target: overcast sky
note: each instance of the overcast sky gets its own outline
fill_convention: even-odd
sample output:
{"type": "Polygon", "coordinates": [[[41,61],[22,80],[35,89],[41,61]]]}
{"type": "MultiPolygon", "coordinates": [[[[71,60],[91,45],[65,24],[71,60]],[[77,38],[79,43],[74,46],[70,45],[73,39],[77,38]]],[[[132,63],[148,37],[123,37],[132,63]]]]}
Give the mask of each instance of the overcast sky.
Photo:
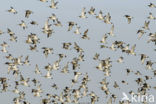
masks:
{"type": "MultiPolygon", "coordinates": [[[[29,78],[31,79],[35,78],[41,81],[42,85],[42,89],[44,90],[43,96],[49,92],[60,95],[60,93],[65,86],[69,86],[71,83],[71,79],[74,77],[72,72],[68,74],[64,74],[60,73],[61,68],[79,54],[74,50],[69,51],[62,49],[62,42],[70,42],[73,44],[75,41],[84,51],[84,57],[85,61],[80,63],[80,69],[77,69],[78,72],[82,72],[84,74],[79,78],[81,79],[86,72],[88,73],[90,80],[88,83],[89,92],[94,91],[100,98],[96,104],[105,104],[107,99],[104,93],[100,88],[101,86],[99,82],[105,77],[103,72],[95,69],[99,62],[92,59],[96,52],[100,54],[100,59],[105,59],[110,57],[112,62],[111,72],[111,76],[107,78],[109,85],[109,90],[118,97],[116,104],[122,97],[122,91],[127,93],[132,90],[137,93],[138,86],[139,87],[135,81],[137,76],[133,74],[127,75],[125,69],[129,68],[135,72],[138,70],[142,73],[142,77],[146,75],[153,76],[152,70],[146,70],[145,65],[146,64],[142,65],[140,61],[140,54],[144,53],[149,56],[149,60],[155,63],[156,55],[155,46],[153,42],[147,43],[149,36],[150,31],[152,33],[156,32],[155,30],[156,20],[150,20],[150,29],[139,41],[137,31],[143,27],[145,21],[148,21],[149,12],[152,12],[155,17],[156,15],[156,8],[149,8],[148,6],[151,2],[156,4],[155,0],[55,0],[59,2],[57,6],[59,9],[53,9],[49,8],[50,4],[50,0],[46,3],[43,3],[38,0],[0,0],[0,29],[5,33],[0,36],[0,45],[5,41],[10,45],[7,49],[14,57],[18,57],[23,55],[23,60],[28,54],[30,60],[31,66],[23,66],[19,67],[20,71],[25,78],[31,77],[29,78]],[[100,48],[101,43],[100,42],[104,34],[109,32],[111,28],[111,24],[105,24],[104,22],[97,19],[93,16],[87,13],[88,18],[84,19],[79,18],[83,7],[85,7],[88,12],[92,5],[95,9],[95,13],[98,14],[101,9],[104,16],[109,12],[111,16],[111,20],[115,27],[114,32],[115,36],[113,37],[109,36],[107,40],[108,46],[110,46],[116,40],[125,42],[126,44],[130,44],[130,47],[136,44],[136,50],[137,56],[129,55],[120,51],[122,50],[112,51],[108,49],[100,48]],[[45,22],[52,13],[55,13],[61,23],[62,23],[63,27],[58,27],[51,25],[55,33],[48,39],[46,35],[41,32],[45,22]],[[44,67],[49,63],[53,64],[58,58],[57,54],[63,53],[68,56],[60,63],[60,67],[59,71],[52,71],[53,79],[51,80],[41,77],[46,74],[44,67]],[[40,40],[38,47],[39,52],[33,52],[29,50],[29,45],[25,43],[28,33],[36,33],[40,40]],[[67,33],[68,25],[68,21],[73,21],[77,23],[80,28],[80,32],[83,33],[87,29],[89,29],[88,34],[91,40],[85,40],[81,39],[81,35],[76,35],[73,33],[75,28],[71,31],[67,33]],[[46,59],[43,53],[42,47],[50,47],[54,49],[54,54],[49,55],[46,59]],[[13,42],[9,41],[9,34],[7,34],[7,28],[9,28],[14,32],[17,37],[17,42],[13,42]],[[38,64],[40,69],[44,74],[40,76],[34,73],[36,63],[38,64]],[[25,31],[18,25],[21,21],[21,19],[25,21],[28,27],[25,31]],[[25,10],[32,10],[33,14],[29,18],[25,18],[25,10]],[[133,17],[131,24],[127,24],[127,19],[123,16],[127,14],[133,17]],[[54,83],[58,84],[59,89],[58,91],[52,90],[50,86],[54,83]],[[7,10],[9,10],[11,6],[17,10],[17,14],[8,13],[7,10]],[[120,90],[112,88],[115,80],[120,85],[120,90]],[[124,63],[117,63],[116,61],[120,56],[124,56],[124,63]],[[30,25],[31,20],[37,21],[39,25],[35,26],[30,25]],[[126,81],[130,84],[126,85],[121,83],[121,79],[126,81]]],[[[13,104],[13,98],[19,96],[11,92],[14,88],[14,81],[20,79],[18,78],[16,79],[11,73],[7,75],[7,65],[4,64],[9,60],[4,59],[7,53],[0,52],[0,77],[5,77],[9,78],[9,85],[12,85],[7,89],[10,91],[6,92],[0,93],[0,104],[13,104]]],[[[21,86],[19,89],[26,92],[26,99],[32,104],[40,104],[41,98],[32,97],[31,89],[35,87],[28,88],[21,86]]],[[[155,78],[146,81],[152,86],[156,86],[155,78]]],[[[153,89],[149,90],[149,94],[153,94],[156,98],[156,91],[153,89]]],[[[82,102],[90,102],[90,99],[86,98],[79,100],[82,102]]],[[[154,64],[152,68],[156,70],[156,65],[154,64]]],[[[70,64],[69,70],[73,70],[72,69],[70,64]]]]}

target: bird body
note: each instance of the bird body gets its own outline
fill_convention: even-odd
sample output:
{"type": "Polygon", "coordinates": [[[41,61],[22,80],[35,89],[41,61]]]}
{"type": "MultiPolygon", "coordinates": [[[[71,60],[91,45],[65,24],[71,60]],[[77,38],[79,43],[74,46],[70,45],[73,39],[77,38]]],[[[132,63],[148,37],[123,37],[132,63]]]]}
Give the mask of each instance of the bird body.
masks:
{"type": "Polygon", "coordinates": [[[129,25],[131,23],[131,19],[134,18],[128,15],[125,15],[126,19],[127,17],[128,23],[129,25]]]}
{"type": "Polygon", "coordinates": [[[85,6],[82,10],[81,15],[78,17],[83,18],[87,18],[86,15],[85,6]]]}
{"type": "Polygon", "coordinates": [[[17,12],[13,7],[9,7],[11,8],[7,11],[14,14],[17,14],[17,12]]]}

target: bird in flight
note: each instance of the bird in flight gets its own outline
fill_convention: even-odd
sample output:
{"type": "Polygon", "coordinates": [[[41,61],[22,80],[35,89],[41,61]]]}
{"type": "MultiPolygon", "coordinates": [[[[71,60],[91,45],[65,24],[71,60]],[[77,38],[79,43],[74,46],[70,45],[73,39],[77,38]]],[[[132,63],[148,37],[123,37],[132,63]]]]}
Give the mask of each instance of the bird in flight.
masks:
{"type": "Polygon", "coordinates": [[[125,15],[126,19],[127,17],[128,24],[130,24],[132,19],[134,18],[129,15],[125,15]]]}

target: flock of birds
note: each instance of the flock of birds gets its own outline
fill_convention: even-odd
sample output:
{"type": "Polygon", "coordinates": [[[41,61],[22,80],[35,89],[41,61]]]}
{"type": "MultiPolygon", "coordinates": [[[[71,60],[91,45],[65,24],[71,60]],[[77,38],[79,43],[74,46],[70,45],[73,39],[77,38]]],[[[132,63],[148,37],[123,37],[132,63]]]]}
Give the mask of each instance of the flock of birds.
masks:
{"type": "MultiPolygon", "coordinates": [[[[40,98],[41,102],[37,103],[46,104],[81,104],[80,100],[84,98],[88,98],[89,104],[103,104],[98,102],[100,98],[106,100],[106,104],[131,104],[131,101],[120,101],[115,99],[121,99],[109,89],[109,81],[107,81],[107,78],[111,77],[111,69],[113,61],[108,57],[104,59],[100,59],[100,53],[95,53],[95,55],[91,58],[98,63],[93,70],[98,70],[105,74],[103,79],[98,84],[100,90],[102,90],[106,97],[105,99],[98,95],[93,91],[89,88],[88,84],[91,80],[90,79],[89,72],[85,73],[80,72],[79,69],[81,69],[81,63],[86,61],[85,56],[85,52],[83,48],[76,42],[66,42],[62,43],[62,48],[67,51],[75,50],[79,54],[71,60],[66,60],[68,61],[64,66],[60,66],[60,63],[68,57],[66,54],[62,53],[55,54],[53,47],[42,47],[40,50],[38,47],[40,44],[40,38],[37,34],[33,33],[28,33],[27,38],[24,43],[28,45],[30,52],[42,52],[45,56],[45,58],[49,58],[51,54],[57,55],[58,59],[53,63],[49,63],[45,66],[38,65],[37,62],[31,72],[39,76],[53,81],[53,70],[57,71],[68,76],[70,72],[74,75],[71,80],[71,84],[67,86],[59,92],[61,94],[56,94],[49,91],[46,94],[42,88],[42,84],[39,79],[33,78],[25,77],[21,70],[22,66],[31,66],[31,61],[33,61],[29,55],[19,55],[19,57],[14,57],[14,55],[7,50],[11,48],[7,41],[1,42],[1,54],[5,55],[6,62],[4,63],[7,67],[7,74],[15,76],[16,82],[9,82],[10,79],[4,76],[0,78],[0,90],[1,94],[9,91],[17,95],[17,97],[13,98],[12,104],[31,104],[31,102],[24,98],[29,95],[23,90],[19,89],[19,87],[28,87],[33,96],[40,98]],[[15,89],[10,89],[11,86],[15,89]]],[[[148,81],[156,76],[156,68],[154,68],[155,62],[151,60],[149,56],[143,53],[136,53],[136,44],[131,45],[123,41],[117,40],[113,42],[111,46],[106,43],[108,43],[107,39],[115,36],[114,30],[115,24],[111,21],[111,17],[110,12],[104,15],[102,9],[98,14],[92,6],[88,12],[85,7],[81,10],[81,14],[77,16],[77,18],[84,19],[88,18],[88,16],[94,16],[97,20],[101,21],[106,24],[111,25],[111,29],[109,33],[104,34],[102,38],[98,43],[101,44],[99,48],[102,49],[104,48],[113,51],[120,51],[124,54],[138,56],[140,57],[140,62],[145,68],[153,73],[153,76],[149,76],[145,75],[139,70],[134,71],[128,68],[124,72],[128,74],[126,75],[133,74],[137,76],[137,79],[134,80],[138,85],[138,90],[135,92],[132,90],[129,91],[130,94],[137,93],[138,94],[145,95],[149,89],[156,89],[156,86],[151,86],[148,81]]],[[[77,22],[72,21],[68,21],[68,27],[64,27],[60,20],[59,20],[54,12],[45,22],[45,24],[41,30],[47,39],[52,38],[55,33],[54,29],[51,28],[54,26],[67,29],[67,33],[73,31],[73,34],[81,36],[81,39],[88,41],[93,38],[88,35],[89,29],[87,29],[81,33],[80,28],[77,22]]],[[[156,17],[150,12],[149,15],[141,28],[136,31],[138,35],[138,39],[141,39],[143,36],[148,34],[149,40],[148,38],[147,43],[154,43],[156,46],[156,33],[151,33],[149,28],[150,22],[155,21],[156,17]]],[[[10,42],[18,42],[20,40],[16,34],[12,29],[8,27],[6,32],[0,29],[0,37],[3,35],[9,34],[10,42]]],[[[58,4],[59,2],[52,0],[50,2],[46,0],[38,0],[41,2],[50,3],[49,8],[55,9],[59,9],[58,4]]],[[[132,24],[134,17],[130,15],[126,14],[123,21],[127,22],[127,25],[132,24]]],[[[29,28],[27,23],[23,20],[17,25],[25,31],[28,27],[29,28]]],[[[18,10],[12,7],[6,11],[14,15],[18,14],[18,10]]],[[[35,13],[30,10],[25,10],[25,18],[28,18],[35,13]]],[[[120,90],[120,86],[117,81],[114,81],[113,89],[120,90]]],[[[49,84],[53,90],[58,90],[59,88],[55,82],[53,85],[49,84]]],[[[124,57],[122,56],[115,62],[123,64],[124,62],[124,57]]],[[[147,6],[150,8],[156,9],[156,5],[150,2],[147,6]]],[[[34,26],[39,26],[36,20],[29,23],[34,26]]],[[[121,82],[121,84],[129,85],[124,78],[121,82]]],[[[144,104],[149,104],[146,102],[141,102],[144,104]]]]}

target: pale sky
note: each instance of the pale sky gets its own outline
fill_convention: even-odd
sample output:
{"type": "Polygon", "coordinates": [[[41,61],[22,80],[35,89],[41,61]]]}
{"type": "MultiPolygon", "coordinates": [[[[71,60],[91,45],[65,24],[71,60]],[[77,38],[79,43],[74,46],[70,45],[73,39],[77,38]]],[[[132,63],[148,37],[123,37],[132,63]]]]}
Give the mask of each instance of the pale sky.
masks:
{"type": "MultiPolygon", "coordinates": [[[[103,72],[96,69],[97,64],[98,66],[98,61],[92,60],[95,53],[100,53],[100,59],[105,59],[110,57],[112,62],[111,72],[111,76],[106,79],[109,83],[109,90],[118,97],[116,101],[112,104],[118,104],[118,102],[122,97],[122,91],[127,93],[132,89],[135,93],[139,87],[135,81],[137,76],[133,74],[128,75],[127,77],[125,69],[129,68],[135,72],[138,70],[143,74],[142,79],[144,75],[153,76],[152,70],[146,70],[145,65],[141,65],[140,56],[139,54],[143,53],[147,55],[152,62],[156,62],[156,50],[155,52],[156,46],[153,42],[147,43],[149,36],[150,31],[152,33],[156,32],[155,30],[156,20],[150,20],[150,29],[139,41],[137,31],[143,27],[145,21],[148,21],[149,12],[152,12],[155,17],[156,15],[156,8],[149,8],[150,1],[156,5],[155,0],[54,0],[59,2],[57,6],[59,9],[53,9],[49,8],[50,0],[46,3],[43,3],[38,0],[0,0],[0,29],[5,33],[0,36],[0,45],[5,41],[10,45],[7,49],[14,57],[18,57],[22,55],[25,57],[29,55],[31,66],[23,66],[19,67],[23,76],[26,78],[30,77],[31,81],[34,78],[40,80],[44,93],[42,94],[43,98],[47,98],[45,96],[46,93],[56,94],[60,95],[63,88],[70,85],[72,77],[74,77],[72,72],[68,74],[64,74],[60,73],[61,68],[69,61],[70,61],[79,54],[74,50],[69,51],[62,49],[62,42],[71,42],[73,45],[75,41],[84,51],[84,57],[85,61],[80,63],[80,69],[76,70],[84,74],[87,72],[91,81],[88,82],[89,92],[93,91],[100,97],[98,102],[95,104],[106,104],[107,99],[104,93],[100,88],[101,86],[99,82],[105,77],[103,72]],[[108,49],[100,49],[101,42],[99,42],[102,38],[104,34],[109,32],[111,28],[111,25],[105,23],[95,18],[95,16],[90,15],[87,13],[88,18],[84,19],[79,18],[83,7],[85,7],[88,12],[92,5],[95,9],[95,13],[98,14],[101,9],[104,16],[109,12],[111,16],[111,20],[115,27],[114,31],[115,37],[108,36],[107,42],[109,47],[115,40],[122,41],[130,45],[130,47],[136,44],[136,56],[130,55],[125,54],[127,53],[122,53],[120,49],[116,51],[112,51],[108,49]],[[41,32],[45,22],[52,13],[55,13],[61,23],[62,23],[63,27],[57,27],[53,25],[51,26],[55,32],[49,39],[46,35],[41,32]],[[53,64],[58,58],[57,54],[63,53],[68,56],[60,63],[60,67],[59,71],[52,71],[53,79],[51,80],[42,77],[46,72],[44,68],[48,63],[53,64]],[[89,29],[88,35],[90,38],[90,40],[82,40],[80,35],[76,35],[73,33],[75,28],[71,31],[67,33],[68,25],[68,21],[73,21],[77,23],[80,27],[80,32],[83,33],[87,29],[89,29]],[[40,39],[38,47],[39,52],[33,52],[29,50],[29,45],[25,43],[28,34],[35,32],[40,39]],[[41,47],[50,47],[54,49],[54,53],[47,58],[43,55],[41,47]],[[9,41],[9,36],[7,33],[7,28],[9,28],[14,32],[17,37],[17,43],[9,41]],[[40,69],[44,74],[40,76],[34,73],[36,63],[38,64],[40,69]],[[24,20],[28,26],[27,30],[23,30],[18,24],[22,21],[20,20],[24,20]],[[25,10],[29,10],[28,9],[33,11],[33,14],[28,18],[24,18],[25,10]],[[127,14],[133,17],[131,24],[127,24],[127,19],[123,16],[127,14]],[[17,14],[8,13],[7,11],[11,6],[17,10],[17,14]],[[58,91],[53,90],[50,86],[54,83],[57,84],[59,88],[58,91]],[[117,63],[116,61],[120,56],[124,56],[124,63],[117,63]],[[114,81],[117,81],[121,90],[113,88],[114,81]],[[33,20],[37,21],[39,25],[37,26],[33,26],[28,23],[33,20]],[[121,83],[121,80],[125,80],[130,84],[126,85],[121,83]]],[[[0,52],[0,77],[5,77],[9,78],[9,85],[12,85],[7,89],[10,91],[6,92],[0,93],[0,104],[13,104],[12,99],[19,96],[11,91],[14,89],[14,81],[20,78],[15,79],[15,77],[11,74],[13,73],[7,74],[7,67],[5,64],[8,60],[4,59],[7,53],[0,52]]],[[[41,98],[32,97],[31,89],[35,88],[32,84],[32,82],[29,83],[32,87],[28,88],[23,86],[18,87],[21,91],[25,91],[26,95],[26,101],[28,101],[32,104],[41,104],[41,98]]],[[[146,81],[153,87],[156,86],[156,82],[154,76],[152,80],[146,81]]],[[[156,96],[156,91],[152,88],[147,92],[156,96]]],[[[90,102],[90,99],[86,97],[80,100],[80,102],[90,102]]],[[[154,63],[152,68],[156,70],[156,66],[154,63]]],[[[73,70],[72,69],[70,64],[69,70],[73,70]]],[[[80,80],[81,78],[84,76],[80,76],[80,80]]],[[[75,86],[76,89],[79,86],[75,86]]]]}

